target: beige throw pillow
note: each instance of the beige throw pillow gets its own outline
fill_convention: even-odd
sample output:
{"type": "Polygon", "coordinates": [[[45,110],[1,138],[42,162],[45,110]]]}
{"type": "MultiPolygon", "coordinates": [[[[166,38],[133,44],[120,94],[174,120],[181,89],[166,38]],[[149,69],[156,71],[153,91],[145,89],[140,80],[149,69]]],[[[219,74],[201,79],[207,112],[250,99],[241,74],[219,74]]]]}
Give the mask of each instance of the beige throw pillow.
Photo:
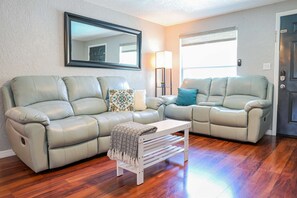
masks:
{"type": "Polygon", "coordinates": [[[134,90],[134,110],[137,111],[145,110],[147,108],[146,103],[146,90],[134,90]]]}

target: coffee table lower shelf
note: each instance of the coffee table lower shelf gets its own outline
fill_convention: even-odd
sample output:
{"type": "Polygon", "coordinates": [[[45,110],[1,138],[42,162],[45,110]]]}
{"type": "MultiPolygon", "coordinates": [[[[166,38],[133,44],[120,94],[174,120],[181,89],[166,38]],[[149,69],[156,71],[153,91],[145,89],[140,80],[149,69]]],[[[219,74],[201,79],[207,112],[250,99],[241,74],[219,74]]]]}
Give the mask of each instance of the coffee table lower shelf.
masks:
{"type": "Polygon", "coordinates": [[[124,169],[134,173],[137,175],[137,185],[143,184],[144,180],[144,169],[162,161],[163,161],[180,153],[184,153],[184,161],[188,161],[188,145],[189,131],[190,125],[186,124],[182,130],[184,130],[184,136],[172,135],[175,131],[174,129],[170,130],[161,131],[161,133],[156,132],[155,134],[144,135],[139,138],[138,145],[138,159],[139,163],[136,167],[125,163],[121,161],[117,160],[117,176],[122,175],[124,169]],[[178,143],[183,141],[184,143],[182,146],[174,145],[178,143]]]}
{"type": "MultiPolygon", "coordinates": [[[[156,152],[155,153],[144,156],[144,160],[143,167],[144,169],[153,165],[160,162],[165,160],[176,155],[176,154],[184,152],[184,148],[183,148],[176,146],[169,146],[156,152]]],[[[138,168],[125,163],[120,161],[118,161],[118,167],[129,171],[137,174],[138,172],[138,168]]]]}

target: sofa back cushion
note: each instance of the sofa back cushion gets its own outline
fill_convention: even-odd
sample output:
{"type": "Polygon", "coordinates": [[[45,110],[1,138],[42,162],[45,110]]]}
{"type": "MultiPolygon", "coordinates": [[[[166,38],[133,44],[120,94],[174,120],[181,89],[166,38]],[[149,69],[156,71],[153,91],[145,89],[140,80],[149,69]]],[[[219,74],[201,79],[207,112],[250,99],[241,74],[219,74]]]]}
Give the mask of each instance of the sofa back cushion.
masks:
{"type": "Polygon", "coordinates": [[[227,84],[226,95],[223,105],[224,106],[228,108],[239,109],[243,109],[245,105],[248,101],[260,99],[266,99],[268,83],[268,80],[263,76],[242,76],[240,77],[229,77],[228,80],[227,84]]]}
{"type": "Polygon", "coordinates": [[[211,82],[210,89],[209,97],[208,98],[207,102],[212,102],[219,105],[222,105],[225,97],[226,91],[227,82],[227,78],[213,78],[211,82]]]}
{"type": "Polygon", "coordinates": [[[109,98],[109,94],[108,96],[109,89],[121,89],[121,90],[125,89],[129,89],[129,85],[127,81],[124,77],[116,76],[108,76],[104,77],[98,77],[98,80],[100,84],[102,92],[102,95],[104,100],[108,100],[109,98]]]}
{"type": "Polygon", "coordinates": [[[68,92],[69,101],[70,101],[73,108],[74,112],[75,115],[79,115],[98,114],[107,111],[107,107],[104,100],[102,99],[102,95],[101,88],[98,81],[96,77],[92,76],[71,76],[69,77],[64,77],[63,79],[66,85],[68,92]]]}
{"type": "Polygon", "coordinates": [[[206,102],[209,94],[211,81],[211,78],[208,78],[204,79],[185,79],[182,84],[181,86],[182,88],[191,89],[198,89],[198,92],[196,100],[197,105],[200,102],[206,102]]]}
{"type": "Polygon", "coordinates": [[[20,76],[12,79],[11,83],[11,87],[15,102],[16,106],[25,106],[33,108],[43,112],[52,120],[64,118],[73,115],[73,111],[71,106],[68,101],[67,90],[65,85],[62,79],[58,76],[20,76]]]}

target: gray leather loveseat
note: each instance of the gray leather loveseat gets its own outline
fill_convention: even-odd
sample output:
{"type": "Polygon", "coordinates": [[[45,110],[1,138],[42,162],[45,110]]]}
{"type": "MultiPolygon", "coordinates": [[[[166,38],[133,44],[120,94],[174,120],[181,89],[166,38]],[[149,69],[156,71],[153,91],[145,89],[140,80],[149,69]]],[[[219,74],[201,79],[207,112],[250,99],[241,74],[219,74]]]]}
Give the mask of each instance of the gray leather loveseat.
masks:
{"type": "Polygon", "coordinates": [[[177,96],[165,96],[161,98],[166,99],[165,116],[168,118],[180,120],[191,121],[192,125],[191,132],[204,134],[223,138],[256,143],[265,133],[271,125],[272,115],[273,84],[269,83],[265,77],[261,76],[241,76],[241,77],[194,79],[185,79],[180,87],[185,88],[197,89],[199,90],[196,98],[197,104],[189,106],[177,106],[175,103],[177,96]]]}
{"type": "Polygon", "coordinates": [[[58,76],[24,76],[14,78],[2,88],[3,101],[6,118],[6,127],[8,136],[13,150],[19,158],[35,172],[58,167],[108,151],[110,140],[110,134],[112,127],[119,123],[130,121],[142,123],[149,123],[158,121],[164,119],[164,107],[162,99],[158,98],[147,98],[146,103],[147,109],[142,111],[118,112],[108,112],[108,89],[125,89],[129,88],[127,81],[121,77],[99,77],[99,78],[88,76],[66,77],[62,78],[58,76]]]}

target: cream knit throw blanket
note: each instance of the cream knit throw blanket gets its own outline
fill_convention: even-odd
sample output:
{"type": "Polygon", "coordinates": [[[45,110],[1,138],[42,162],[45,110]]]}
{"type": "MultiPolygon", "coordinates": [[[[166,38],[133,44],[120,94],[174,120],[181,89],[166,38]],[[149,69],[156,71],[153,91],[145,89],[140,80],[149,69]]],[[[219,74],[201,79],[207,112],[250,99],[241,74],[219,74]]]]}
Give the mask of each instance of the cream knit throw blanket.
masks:
{"type": "Polygon", "coordinates": [[[138,142],[139,136],[156,132],[157,131],[157,127],[142,124],[134,122],[125,122],[127,123],[118,124],[114,127],[113,128],[111,134],[111,140],[110,147],[107,154],[110,159],[115,160],[119,160],[124,162],[133,166],[137,166],[138,164],[138,142]]]}

